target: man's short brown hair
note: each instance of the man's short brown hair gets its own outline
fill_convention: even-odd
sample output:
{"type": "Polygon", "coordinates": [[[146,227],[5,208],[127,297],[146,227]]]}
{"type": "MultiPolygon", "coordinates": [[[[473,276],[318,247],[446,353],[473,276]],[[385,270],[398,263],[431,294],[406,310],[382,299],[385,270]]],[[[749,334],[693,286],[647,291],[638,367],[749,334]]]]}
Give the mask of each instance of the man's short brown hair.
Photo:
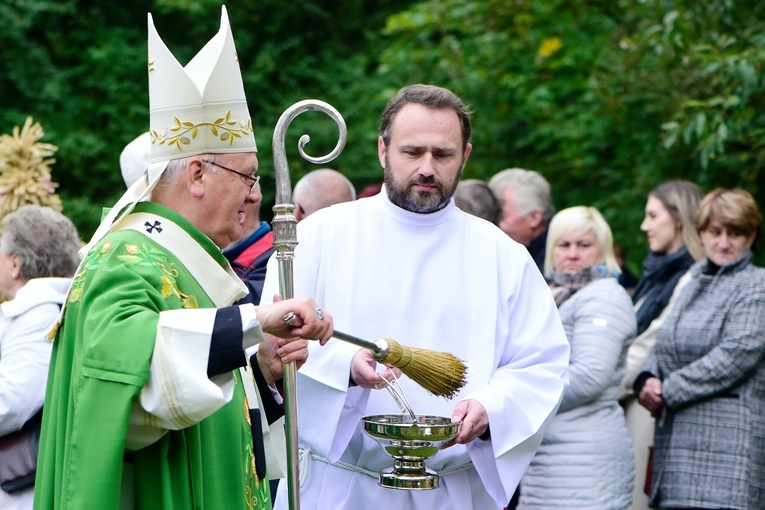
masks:
{"type": "Polygon", "coordinates": [[[462,148],[464,152],[470,140],[472,130],[470,119],[470,113],[464,103],[452,92],[444,88],[432,85],[416,84],[402,88],[388,103],[382,115],[380,126],[380,134],[386,147],[390,144],[391,126],[394,118],[405,105],[411,103],[420,104],[428,108],[436,110],[446,109],[455,111],[460,121],[463,141],[462,148]]]}

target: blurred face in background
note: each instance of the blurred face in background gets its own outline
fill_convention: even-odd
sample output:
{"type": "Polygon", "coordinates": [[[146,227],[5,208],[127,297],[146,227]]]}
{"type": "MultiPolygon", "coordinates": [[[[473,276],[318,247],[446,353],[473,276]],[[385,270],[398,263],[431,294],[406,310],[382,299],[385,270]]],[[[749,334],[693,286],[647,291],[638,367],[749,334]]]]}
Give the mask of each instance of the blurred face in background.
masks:
{"type": "Polygon", "coordinates": [[[507,187],[502,192],[500,221],[498,225],[503,231],[515,241],[528,247],[539,233],[538,231],[543,219],[543,214],[541,210],[525,211],[521,210],[517,207],[515,199],[516,190],[511,187],[507,187]]]}
{"type": "Polygon", "coordinates": [[[594,232],[589,229],[587,230],[581,230],[564,234],[557,239],[554,245],[552,257],[553,271],[560,273],[573,273],[590,267],[602,262],[602,256],[594,232]]]}
{"type": "Polygon", "coordinates": [[[747,236],[737,230],[726,226],[715,220],[711,220],[705,230],[700,231],[701,241],[707,257],[714,263],[721,266],[734,262],[740,258],[751,247],[754,240],[754,235],[747,236]]]}
{"type": "Polygon", "coordinates": [[[645,209],[645,217],[640,227],[642,231],[646,233],[648,243],[651,251],[663,254],[670,254],[675,252],[683,246],[679,222],[673,217],[661,201],[657,198],[653,196],[649,196],[645,209]]]}
{"type": "Polygon", "coordinates": [[[13,299],[18,291],[27,281],[21,277],[21,266],[18,257],[13,254],[7,254],[0,248],[0,293],[8,299],[13,299]]]}

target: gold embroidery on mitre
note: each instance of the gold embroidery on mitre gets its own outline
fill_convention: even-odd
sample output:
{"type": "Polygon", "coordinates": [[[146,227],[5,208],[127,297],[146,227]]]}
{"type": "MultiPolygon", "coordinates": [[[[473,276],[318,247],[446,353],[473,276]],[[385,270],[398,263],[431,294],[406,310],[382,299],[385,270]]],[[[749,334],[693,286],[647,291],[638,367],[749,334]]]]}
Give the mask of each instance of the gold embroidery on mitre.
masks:
{"type": "Polygon", "coordinates": [[[181,121],[177,116],[173,116],[175,125],[169,129],[165,128],[158,131],[154,129],[150,130],[151,136],[152,144],[157,143],[159,145],[176,145],[179,150],[183,150],[183,145],[189,145],[192,139],[196,138],[200,127],[208,126],[212,134],[230,145],[232,145],[235,138],[248,135],[252,132],[252,124],[251,119],[237,121],[231,118],[231,111],[229,110],[225,117],[221,117],[217,119],[212,123],[204,122],[196,124],[189,121],[181,121]],[[238,129],[229,126],[238,126],[238,129]]]}

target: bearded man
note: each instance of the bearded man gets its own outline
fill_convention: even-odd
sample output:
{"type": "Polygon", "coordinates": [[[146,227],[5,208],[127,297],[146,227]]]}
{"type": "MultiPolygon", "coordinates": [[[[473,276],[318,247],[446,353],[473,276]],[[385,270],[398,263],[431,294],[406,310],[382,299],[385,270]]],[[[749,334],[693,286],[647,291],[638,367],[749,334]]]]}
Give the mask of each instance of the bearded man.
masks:
{"type": "MultiPolygon", "coordinates": [[[[387,367],[377,366],[369,351],[336,341],[312,353],[298,375],[298,425],[302,474],[301,503],[303,509],[359,509],[382,500],[386,509],[499,509],[505,507],[541,440],[547,424],[556,411],[565,386],[569,347],[549,290],[526,249],[490,223],[459,210],[451,199],[472,149],[470,116],[461,100],[450,91],[436,86],[414,85],[401,89],[383,111],[378,144],[378,158],[384,170],[384,187],[379,195],[322,209],[299,223],[294,265],[295,292],[331,309],[338,329],[363,338],[390,337],[406,345],[451,353],[468,363],[468,382],[453,402],[433,396],[404,376],[399,381],[416,414],[443,416],[462,423],[458,435],[426,463],[441,476],[439,489],[423,491],[391,490],[378,486],[378,473],[391,467],[394,460],[373,440],[361,432],[361,417],[399,411],[384,388],[391,376],[387,367]]],[[[267,273],[264,297],[272,295],[278,280],[274,264],[267,273]]],[[[287,508],[286,483],[281,485],[275,508],[287,508]]]]}

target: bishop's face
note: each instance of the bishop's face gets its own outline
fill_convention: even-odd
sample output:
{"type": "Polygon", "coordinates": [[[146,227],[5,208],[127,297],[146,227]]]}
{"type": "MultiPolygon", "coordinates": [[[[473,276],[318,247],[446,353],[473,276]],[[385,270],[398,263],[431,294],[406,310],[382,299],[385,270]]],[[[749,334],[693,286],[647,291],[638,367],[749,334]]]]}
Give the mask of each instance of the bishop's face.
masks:
{"type": "Polygon", "coordinates": [[[392,203],[408,211],[425,214],[440,210],[448,204],[456,188],[463,168],[472,148],[469,143],[463,154],[461,125],[457,113],[449,109],[432,109],[416,103],[410,103],[401,108],[392,121],[389,145],[385,146],[381,136],[378,141],[378,154],[381,165],[385,168],[384,179],[387,194],[392,203]]]}
{"type": "Polygon", "coordinates": [[[203,230],[219,247],[223,248],[240,240],[243,235],[243,227],[246,209],[254,207],[254,204],[262,199],[260,188],[254,181],[254,175],[258,168],[258,161],[255,153],[233,153],[220,158],[219,164],[224,167],[207,164],[208,169],[213,171],[214,185],[210,187],[208,203],[209,208],[204,220],[206,225],[203,230]]]}

